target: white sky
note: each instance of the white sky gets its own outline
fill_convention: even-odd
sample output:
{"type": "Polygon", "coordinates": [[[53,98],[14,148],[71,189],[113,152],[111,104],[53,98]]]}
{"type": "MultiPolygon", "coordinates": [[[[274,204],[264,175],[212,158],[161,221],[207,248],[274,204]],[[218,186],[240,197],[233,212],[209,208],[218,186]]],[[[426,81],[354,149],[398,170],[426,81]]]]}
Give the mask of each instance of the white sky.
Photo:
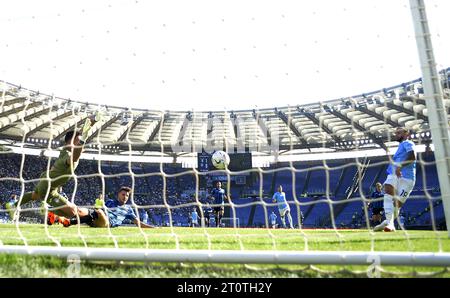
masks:
{"type": "MultiPolygon", "coordinates": [[[[27,88],[75,100],[138,108],[186,110],[227,110],[294,105],[333,99],[372,91],[421,77],[409,3],[405,0],[324,0],[306,1],[268,0],[168,0],[161,1],[103,0],[51,1],[1,0],[0,80],[22,85],[27,88]]],[[[439,68],[450,67],[450,32],[448,24],[450,0],[428,0],[427,6],[439,68]]]]}

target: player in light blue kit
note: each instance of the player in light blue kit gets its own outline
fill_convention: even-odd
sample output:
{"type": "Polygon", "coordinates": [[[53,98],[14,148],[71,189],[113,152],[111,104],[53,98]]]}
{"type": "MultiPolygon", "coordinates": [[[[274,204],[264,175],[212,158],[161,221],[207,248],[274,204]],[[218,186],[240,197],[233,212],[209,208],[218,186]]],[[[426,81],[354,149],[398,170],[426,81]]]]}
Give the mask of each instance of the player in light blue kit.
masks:
{"type": "Polygon", "coordinates": [[[286,200],[286,196],[284,192],[281,190],[283,190],[281,185],[279,185],[278,188],[278,192],[276,192],[273,196],[273,201],[274,203],[278,203],[278,207],[280,215],[283,228],[286,228],[285,217],[286,216],[287,216],[289,223],[291,229],[293,229],[293,222],[292,217],[290,214],[290,208],[286,200]]]}
{"type": "Polygon", "coordinates": [[[271,224],[272,228],[275,229],[276,227],[276,223],[277,217],[274,211],[273,210],[269,217],[271,224]]]}
{"type": "Polygon", "coordinates": [[[375,227],[373,231],[383,231],[388,232],[395,231],[394,220],[398,217],[399,211],[409,196],[414,187],[416,178],[416,161],[415,146],[413,142],[409,140],[410,132],[405,128],[397,128],[395,135],[395,139],[400,143],[398,148],[393,157],[393,163],[390,164],[387,170],[387,178],[384,184],[384,210],[386,219],[380,224],[375,227]]]}
{"type": "Polygon", "coordinates": [[[197,227],[198,225],[198,214],[196,210],[196,209],[195,207],[191,213],[191,226],[193,227],[197,227]]]}

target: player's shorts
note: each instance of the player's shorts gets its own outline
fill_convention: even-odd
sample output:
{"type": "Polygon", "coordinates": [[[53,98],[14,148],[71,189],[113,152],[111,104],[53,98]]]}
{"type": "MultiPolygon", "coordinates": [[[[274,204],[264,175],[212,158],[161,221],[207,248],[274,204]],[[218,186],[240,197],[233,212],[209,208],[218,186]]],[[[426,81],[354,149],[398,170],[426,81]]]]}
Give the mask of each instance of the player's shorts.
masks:
{"type": "Polygon", "coordinates": [[[213,210],[214,213],[224,212],[224,207],[222,206],[218,207],[214,207],[213,210]]]}
{"type": "Polygon", "coordinates": [[[372,211],[372,215],[382,215],[384,210],[383,208],[373,208],[372,211]]]}
{"type": "Polygon", "coordinates": [[[289,206],[283,209],[279,209],[280,216],[284,217],[288,211],[289,213],[290,211],[290,210],[289,206]]]}
{"type": "Polygon", "coordinates": [[[401,177],[397,177],[394,173],[394,175],[388,175],[386,181],[383,183],[386,184],[392,185],[395,189],[397,194],[396,199],[397,199],[403,203],[406,201],[413,189],[415,184],[415,180],[407,179],[401,177]]]}
{"type": "MultiPolygon", "coordinates": [[[[50,188],[49,193],[47,199],[47,204],[53,207],[59,207],[68,205],[68,201],[67,198],[58,193],[57,188],[50,185],[50,188]]],[[[46,194],[49,186],[49,181],[47,180],[40,180],[40,181],[36,186],[34,190],[40,197],[44,200],[46,194]]]]}

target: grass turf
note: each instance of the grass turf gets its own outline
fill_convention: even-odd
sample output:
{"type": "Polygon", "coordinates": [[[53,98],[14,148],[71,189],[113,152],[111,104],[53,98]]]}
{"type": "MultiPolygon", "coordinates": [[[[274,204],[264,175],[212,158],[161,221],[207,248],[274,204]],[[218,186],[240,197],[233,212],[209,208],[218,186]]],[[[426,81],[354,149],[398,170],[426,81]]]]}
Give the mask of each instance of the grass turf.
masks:
{"type": "MultiPolygon", "coordinates": [[[[60,226],[51,226],[24,224],[17,229],[14,225],[2,224],[0,228],[0,242],[4,245],[26,245],[47,246],[56,246],[56,242],[64,246],[113,247],[117,245],[123,248],[175,249],[178,243],[181,254],[183,249],[277,250],[362,251],[383,251],[450,252],[450,240],[446,231],[398,231],[394,233],[375,233],[365,230],[291,230],[243,229],[161,228],[141,230],[135,227],[122,227],[110,230],[85,227],[76,227],[64,228],[60,226]]],[[[354,277],[367,277],[368,266],[340,266],[324,265],[316,266],[294,265],[188,264],[170,263],[134,263],[83,261],[80,265],[80,276],[85,277],[354,277]]],[[[66,260],[54,257],[10,255],[0,254],[0,277],[67,277],[69,265],[66,260]]],[[[381,276],[433,276],[450,277],[450,273],[444,268],[425,267],[383,266],[381,276]]]]}

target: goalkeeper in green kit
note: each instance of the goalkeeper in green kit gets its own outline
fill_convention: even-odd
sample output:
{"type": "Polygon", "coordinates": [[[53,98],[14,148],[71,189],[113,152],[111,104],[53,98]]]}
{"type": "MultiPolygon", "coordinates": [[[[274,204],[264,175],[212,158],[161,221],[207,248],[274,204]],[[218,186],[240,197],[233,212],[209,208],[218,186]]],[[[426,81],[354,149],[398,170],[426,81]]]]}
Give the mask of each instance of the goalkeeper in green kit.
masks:
{"type": "Polygon", "coordinates": [[[78,165],[79,159],[91,128],[96,122],[100,121],[100,114],[98,113],[93,117],[87,118],[83,126],[81,131],[71,130],[65,135],[64,142],[65,144],[58,157],[48,172],[46,170],[41,174],[40,179],[33,192],[27,192],[14,204],[10,204],[6,207],[11,214],[21,206],[31,201],[43,201],[53,208],[53,212],[49,212],[47,220],[48,224],[52,224],[56,221],[60,221],[59,217],[75,217],[73,216],[85,217],[93,212],[90,209],[78,207],[58,192],[58,189],[68,181],[73,175],[75,170],[78,165]]]}

